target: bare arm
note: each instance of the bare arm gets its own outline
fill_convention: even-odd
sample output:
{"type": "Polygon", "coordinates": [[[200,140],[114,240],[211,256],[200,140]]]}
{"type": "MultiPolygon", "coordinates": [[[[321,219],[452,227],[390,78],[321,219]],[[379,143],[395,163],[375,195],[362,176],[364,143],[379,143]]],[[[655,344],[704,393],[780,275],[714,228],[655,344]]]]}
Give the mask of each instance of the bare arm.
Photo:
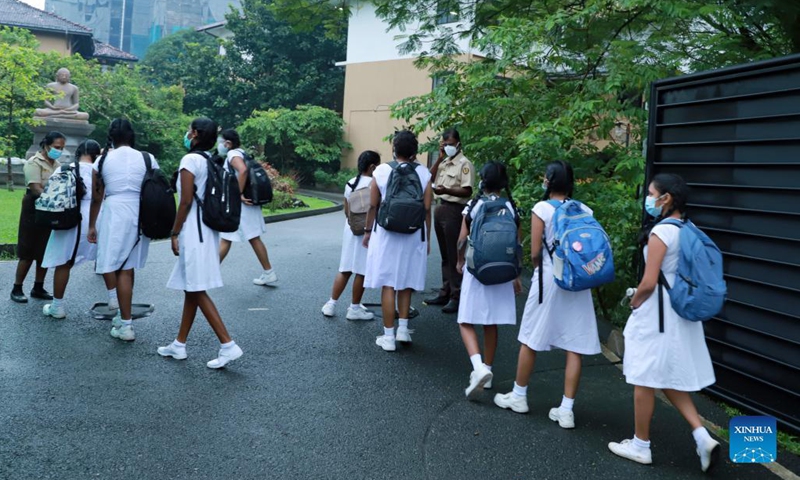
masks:
{"type": "Polygon", "coordinates": [[[105,193],[105,188],[101,176],[97,171],[93,171],[92,196],[90,207],[89,230],[87,234],[87,238],[90,243],[96,243],[97,241],[96,221],[98,217],[105,193]]]}
{"type": "Polygon", "coordinates": [[[181,194],[175,221],[172,230],[172,248],[175,255],[179,255],[178,235],[183,227],[184,224],[192,207],[194,190],[194,181],[195,177],[193,173],[185,169],[181,169],[179,176],[179,180],[181,185],[181,194]]]}
{"type": "Polygon", "coordinates": [[[344,198],[343,201],[343,210],[346,217],[349,217],[349,206],[348,202],[346,198],[344,198]]]}
{"type": "Polygon", "coordinates": [[[375,220],[378,207],[381,201],[381,196],[380,191],[375,180],[373,178],[370,188],[370,207],[367,214],[366,227],[363,243],[363,247],[368,247],[372,231],[375,225],[375,220]]]}
{"type": "Polygon", "coordinates": [[[538,264],[539,257],[543,254],[543,241],[542,243],[545,225],[541,218],[534,214],[531,219],[531,256],[534,266],[538,264]]]}
{"type": "Polygon", "coordinates": [[[462,198],[467,198],[471,197],[473,192],[472,187],[458,187],[448,188],[441,186],[437,185],[435,191],[436,195],[442,195],[444,194],[462,198]]]}
{"type": "Polygon", "coordinates": [[[648,252],[645,270],[643,277],[631,302],[631,308],[638,308],[655,290],[658,283],[659,275],[663,261],[667,251],[667,245],[656,235],[651,235],[648,241],[648,252]]]}
{"type": "Polygon", "coordinates": [[[459,236],[457,244],[458,259],[457,264],[457,270],[459,273],[463,273],[463,267],[465,263],[465,254],[467,245],[467,241],[469,233],[466,220],[466,215],[462,220],[461,230],[459,236]]]}
{"type": "Polygon", "coordinates": [[[33,194],[34,198],[38,198],[43,192],[43,187],[41,183],[30,183],[26,186],[31,192],[33,194]]]}

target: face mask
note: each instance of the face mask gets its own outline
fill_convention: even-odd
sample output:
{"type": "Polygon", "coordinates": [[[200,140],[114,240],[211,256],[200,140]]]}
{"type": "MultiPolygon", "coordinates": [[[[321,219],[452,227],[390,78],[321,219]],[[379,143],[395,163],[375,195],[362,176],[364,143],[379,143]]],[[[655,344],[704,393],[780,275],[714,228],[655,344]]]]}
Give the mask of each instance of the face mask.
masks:
{"type": "Polygon", "coordinates": [[[218,139],[218,143],[217,152],[222,156],[226,156],[229,151],[229,150],[230,149],[225,146],[224,140],[220,139],[218,139]]]}
{"type": "Polygon", "coordinates": [[[645,209],[647,213],[651,216],[656,218],[661,215],[663,206],[655,206],[656,202],[661,199],[663,195],[657,198],[655,198],[650,196],[646,197],[645,205],[645,209]]]}
{"type": "Polygon", "coordinates": [[[456,155],[458,152],[458,148],[455,146],[450,145],[446,145],[444,148],[445,153],[448,157],[452,157],[456,155]]]}
{"type": "Polygon", "coordinates": [[[53,160],[57,160],[62,155],[62,151],[54,148],[50,148],[47,154],[49,158],[53,160]]]}
{"type": "Polygon", "coordinates": [[[547,182],[543,182],[541,185],[541,187],[543,191],[547,191],[548,185],[548,183],[547,182]]]}
{"type": "Polygon", "coordinates": [[[184,144],[185,147],[187,151],[191,149],[191,140],[189,137],[189,133],[188,131],[185,135],[183,140],[184,144]]]}

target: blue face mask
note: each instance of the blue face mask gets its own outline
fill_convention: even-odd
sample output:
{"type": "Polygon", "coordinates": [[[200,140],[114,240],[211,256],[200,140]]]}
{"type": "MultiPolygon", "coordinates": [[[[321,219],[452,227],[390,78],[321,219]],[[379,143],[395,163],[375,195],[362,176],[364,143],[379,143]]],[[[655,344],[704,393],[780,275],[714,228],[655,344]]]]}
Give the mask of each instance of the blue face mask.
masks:
{"type": "Polygon", "coordinates": [[[657,198],[650,196],[646,197],[645,204],[645,209],[648,214],[653,217],[657,218],[661,215],[663,206],[655,206],[656,202],[662,198],[663,198],[663,195],[657,198]]]}
{"type": "Polygon", "coordinates": [[[62,151],[51,147],[47,153],[48,157],[53,160],[57,160],[62,155],[62,151]]]}
{"type": "Polygon", "coordinates": [[[191,140],[188,135],[189,135],[189,132],[187,132],[184,137],[184,145],[187,151],[191,149],[192,143],[191,145],[191,140]]]}

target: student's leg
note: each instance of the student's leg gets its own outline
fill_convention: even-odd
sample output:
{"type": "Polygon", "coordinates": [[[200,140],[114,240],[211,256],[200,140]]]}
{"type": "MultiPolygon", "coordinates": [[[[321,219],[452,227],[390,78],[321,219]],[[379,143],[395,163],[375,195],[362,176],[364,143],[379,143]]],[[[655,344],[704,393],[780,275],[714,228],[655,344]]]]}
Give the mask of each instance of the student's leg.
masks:
{"type": "Polygon", "coordinates": [[[197,292],[185,292],[185,298],[180,327],[176,340],[182,344],[186,343],[189,333],[193,325],[198,307],[198,296],[197,292]]]}
{"type": "MultiPolygon", "coordinates": [[[[351,272],[339,272],[336,276],[332,288],[331,299],[335,301],[339,301],[338,300],[345,289],[350,278],[352,274],[351,272]]],[[[362,284],[363,286],[363,279],[362,284]]]]}
{"type": "Polygon", "coordinates": [[[60,300],[64,298],[66,288],[69,280],[71,268],[72,268],[70,264],[67,264],[56,267],[54,275],[54,298],[60,300]]]}
{"type": "Polygon", "coordinates": [[[568,351],[566,354],[566,364],[564,386],[564,396],[570,399],[575,399],[581,375],[582,363],[581,355],[573,352],[568,351]]]}
{"type": "Polygon", "coordinates": [[[484,328],[484,364],[490,367],[493,365],[494,360],[498,343],[498,329],[497,325],[486,325],[484,328]]]}
{"type": "Polygon", "coordinates": [[[647,442],[650,438],[650,425],[655,406],[655,390],[649,387],[635,386],[634,391],[635,425],[635,436],[640,440],[647,442]]]}
{"type": "Polygon", "coordinates": [[[471,324],[461,323],[459,327],[462,339],[463,342],[469,356],[480,355],[480,351],[477,334],[473,325],[471,324]]]}
{"type": "Polygon", "coordinates": [[[522,344],[519,351],[516,379],[516,384],[522,387],[527,387],[531,375],[535,366],[536,352],[528,347],[527,345],[522,344]]]}
{"type": "Polygon", "coordinates": [[[230,337],[218,311],[214,303],[205,291],[200,292],[195,292],[197,296],[197,304],[218,338],[221,344],[226,344],[231,342],[231,337],[230,337]]]}
{"type": "Polygon", "coordinates": [[[381,302],[384,325],[385,328],[394,328],[395,322],[395,311],[396,299],[397,295],[393,287],[384,286],[382,289],[381,302]]]}
{"type": "MultiPolygon", "coordinates": [[[[409,317],[411,302],[411,297],[413,293],[413,289],[407,289],[397,292],[397,308],[400,319],[408,319],[409,317]]],[[[391,317],[394,318],[394,311],[391,317]]]]}
{"type": "Polygon", "coordinates": [[[356,274],[353,285],[352,290],[352,304],[357,305],[361,304],[365,290],[364,284],[365,276],[363,275],[356,274]]]}
{"type": "Polygon", "coordinates": [[[116,272],[112,272],[108,273],[102,274],[105,285],[107,290],[116,289],[117,285],[117,276],[116,272]]]}
{"type": "Polygon", "coordinates": [[[273,269],[270,262],[267,249],[260,237],[256,237],[249,240],[249,242],[255,253],[262,267],[265,271],[273,269]]]}
{"type": "Polygon", "coordinates": [[[35,279],[35,283],[40,284],[44,283],[46,276],[47,272],[47,268],[45,268],[41,267],[39,261],[37,261],[36,264],[35,279]]]}
{"type": "Polygon", "coordinates": [[[133,278],[133,269],[121,270],[117,272],[117,293],[119,302],[120,316],[122,320],[130,320],[132,313],[132,300],[133,278]]]}
{"type": "Polygon", "coordinates": [[[693,429],[694,430],[703,426],[699,415],[689,393],[686,392],[668,389],[664,389],[663,392],[668,399],[680,412],[693,429]]]}
{"type": "Polygon", "coordinates": [[[220,244],[220,263],[222,263],[228,254],[231,247],[231,241],[223,239],[221,239],[220,244]]]}
{"type": "Polygon", "coordinates": [[[33,260],[19,260],[17,265],[15,277],[15,285],[22,285],[33,264],[33,260]]]}

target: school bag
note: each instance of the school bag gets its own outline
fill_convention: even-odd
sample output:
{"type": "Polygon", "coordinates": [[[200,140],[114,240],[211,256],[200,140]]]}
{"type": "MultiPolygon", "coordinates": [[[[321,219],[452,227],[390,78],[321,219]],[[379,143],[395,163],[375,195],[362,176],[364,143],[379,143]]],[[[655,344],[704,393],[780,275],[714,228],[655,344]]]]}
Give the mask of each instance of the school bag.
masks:
{"type": "Polygon", "coordinates": [[[168,238],[173,227],[176,215],[175,191],[172,187],[170,181],[161,169],[153,169],[150,154],[141,151],[146,167],[146,171],[141,185],[139,215],[139,224],[141,233],[151,239],[159,239],[168,238]]]}
{"type": "MultiPolygon", "coordinates": [[[[364,235],[366,226],[367,213],[370,207],[371,195],[369,186],[352,192],[347,202],[348,206],[348,214],[347,218],[349,226],[353,235],[358,236],[364,235]]],[[[358,186],[354,185],[351,188],[358,186]]]]}
{"type": "Polygon", "coordinates": [[[224,167],[224,162],[219,156],[211,157],[205,152],[193,152],[205,157],[207,165],[207,177],[204,198],[201,200],[195,189],[194,197],[200,208],[197,211],[199,238],[203,242],[202,230],[200,224],[202,209],[202,222],[212,229],[221,232],[233,232],[238,231],[241,213],[241,194],[239,188],[238,179],[235,171],[224,167]]]}
{"type": "MultiPolygon", "coordinates": [[[[659,284],[669,291],[671,304],[678,316],[691,321],[706,321],[712,318],[722,310],[727,292],[726,284],[723,275],[722,253],[712,240],[689,220],[682,221],[672,218],[663,220],[659,224],[675,225],[680,228],[679,241],[680,250],[677,272],[673,283],[670,287],[662,271],[659,275],[659,284]]],[[[664,332],[663,307],[663,292],[659,287],[659,331],[664,332]]]]}
{"type": "MultiPolygon", "coordinates": [[[[552,199],[547,202],[556,208],[553,218],[554,240],[552,247],[543,240],[543,244],[552,260],[555,282],[560,288],[570,291],[580,291],[598,287],[613,281],[615,277],[612,248],[609,237],[593,215],[583,210],[581,202],[569,199],[564,202],[552,199]]],[[[540,270],[540,304],[542,301],[542,283],[540,270]]]]}
{"type": "Polygon", "coordinates": [[[271,202],[273,198],[273,190],[271,181],[265,169],[248,154],[239,148],[239,150],[242,154],[248,172],[243,194],[245,198],[251,201],[253,205],[264,205],[271,202]]]}
{"type": "Polygon", "coordinates": [[[55,230],[68,230],[80,225],[82,219],[80,206],[81,200],[85,193],[85,187],[79,169],[79,159],[75,158],[74,162],[68,166],[62,167],[61,172],[50,177],[41,195],[35,200],[35,221],[37,225],[55,230]]]}
{"type": "Polygon", "coordinates": [[[378,224],[386,230],[399,233],[410,234],[421,230],[421,240],[425,241],[424,225],[426,214],[424,203],[424,189],[420,178],[416,171],[416,162],[405,162],[401,163],[394,161],[389,164],[392,170],[387,183],[385,198],[381,202],[378,214],[378,224]]]}
{"type": "MultiPolygon", "coordinates": [[[[467,270],[483,285],[495,285],[512,281],[520,275],[522,270],[522,247],[519,242],[518,235],[519,218],[517,212],[509,209],[506,198],[493,196],[483,197],[483,201],[477,208],[475,218],[471,220],[466,257],[467,270]]],[[[477,202],[477,198],[469,206],[466,218],[470,218],[471,213],[477,202]]]]}

